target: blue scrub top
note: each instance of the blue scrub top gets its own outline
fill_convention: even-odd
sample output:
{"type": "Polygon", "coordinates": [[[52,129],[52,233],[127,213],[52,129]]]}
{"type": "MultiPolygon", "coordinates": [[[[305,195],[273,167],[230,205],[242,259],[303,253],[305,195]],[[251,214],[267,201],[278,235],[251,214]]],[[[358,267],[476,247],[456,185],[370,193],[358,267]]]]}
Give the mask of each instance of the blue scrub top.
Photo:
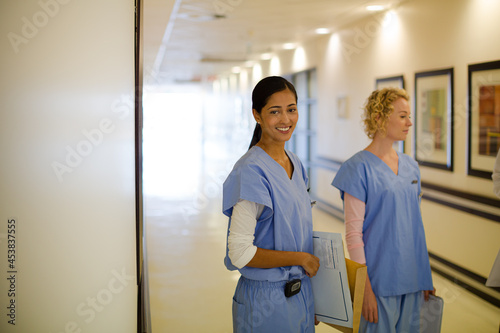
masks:
{"type": "MultiPolygon", "coordinates": [[[[254,244],[259,248],[286,251],[293,251],[313,253],[312,222],[311,202],[307,189],[308,178],[305,169],[297,156],[289,151],[285,151],[293,164],[294,169],[291,180],[283,167],[274,160],[260,147],[254,146],[244,155],[240,158],[223,184],[223,213],[231,218],[233,206],[241,199],[264,205],[265,207],[260,217],[257,221],[254,244]]],[[[301,266],[281,267],[264,269],[245,266],[239,270],[244,277],[254,280],[280,281],[305,277],[305,272],[301,266]]],[[[227,254],[228,250],[226,245],[225,265],[230,270],[237,269],[231,262],[227,254]]],[[[231,220],[229,219],[228,234],[231,220]]]]}
{"type": "Polygon", "coordinates": [[[396,175],[389,166],[373,153],[364,150],[359,152],[343,163],[340,169],[333,180],[332,185],[339,189],[343,200],[345,191],[365,203],[365,218],[363,224],[363,239],[365,246],[365,254],[369,277],[374,293],[378,296],[392,296],[433,289],[429,260],[420,208],[420,196],[421,190],[419,165],[408,155],[398,153],[399,159],[398,174],[396,175]]]}

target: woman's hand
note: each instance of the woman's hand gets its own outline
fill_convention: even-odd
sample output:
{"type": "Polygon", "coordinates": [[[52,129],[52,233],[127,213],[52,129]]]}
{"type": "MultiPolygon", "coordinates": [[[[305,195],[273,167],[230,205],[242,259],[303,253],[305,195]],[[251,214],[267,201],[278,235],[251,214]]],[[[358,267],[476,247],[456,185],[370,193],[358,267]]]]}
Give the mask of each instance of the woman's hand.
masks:
{"type": "Polygon", "coordinates": [[[363,317],[369,322],[374,323],[378,323],[378,310],[376,298],[371,286],[368,276],[367,276],[364,295],[362,310],[363,317]]]}
{"type": "Polygon", "coordinates": [[[431,295],[435,296],[436,289],[434,287],[433,290],[425,290],[424,293],[424,297],[425,301],[428,301],[429,299],[429,295],[431,295]]]}
{"type": "Polygon", "coordinates": [[[304,257],[302,261],[301,265],[305,271],[307,276],[311,277],[315,276],[320,266],[319,259],[319,258],[311,254],[304,252],[302,252],[304,257]]]}

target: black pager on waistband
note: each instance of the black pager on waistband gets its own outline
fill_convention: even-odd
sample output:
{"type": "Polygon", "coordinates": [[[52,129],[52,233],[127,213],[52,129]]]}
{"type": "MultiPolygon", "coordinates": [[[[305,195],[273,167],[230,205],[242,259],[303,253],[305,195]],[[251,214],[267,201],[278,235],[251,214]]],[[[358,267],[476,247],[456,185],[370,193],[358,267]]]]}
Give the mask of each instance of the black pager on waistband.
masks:
{"type": "Polygon", "coordinates": [[[300,292],[301,286],[301,280],[299,279],[293,279],[295,280],[288,281],[285,286],[285,295],[286,297],[290,297],[300,292]]]}

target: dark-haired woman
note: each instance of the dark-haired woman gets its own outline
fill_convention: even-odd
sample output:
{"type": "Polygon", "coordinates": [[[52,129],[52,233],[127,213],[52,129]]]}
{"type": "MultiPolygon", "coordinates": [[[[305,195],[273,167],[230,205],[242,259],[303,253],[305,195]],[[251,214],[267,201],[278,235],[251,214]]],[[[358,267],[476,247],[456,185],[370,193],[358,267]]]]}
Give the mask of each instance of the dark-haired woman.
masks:
{"type": "Polygon", "coordinates": [[[366,133],[372,140],[368,146],[343,163],[332,184],[339,189],[344,203],[344,209],[347,246],[351,259],[367,265],[368,275],[363,304],[360,332],[394,333],[399,332],[415,333],[420,332],[420,310],[423,299],[434,293],[425,236],[420,209],[420,197],[421,189],[419,168],[416,162],[410,156],[396,152],[393,148],[393,142],[405,140],[411,126],[409,100],[407,93],[400,89],[387,88],[375,91],[370,95],[365,106],[364,120],[366,133]]]}
{"type": "Polygon", "coordinates": [[[283,77],[266,77],[256,85],[252,94],[253,115],[257,123],[251,145],[247,153],[240,158],[224,183],[223,190],[223,213],[229,217],[227,244],[225,264],[229,270],[238,270],[241,274],[233,299],[233,332],[315,332],[314,304],[310,278],[315,275],[319,267],[319,259],[313,255],[311,202],[307,190],[308,177],[304,168],[296,155],[285,149],[285,144],[290,138],[298,121],[297,96],[294,86],[283,77]]]}

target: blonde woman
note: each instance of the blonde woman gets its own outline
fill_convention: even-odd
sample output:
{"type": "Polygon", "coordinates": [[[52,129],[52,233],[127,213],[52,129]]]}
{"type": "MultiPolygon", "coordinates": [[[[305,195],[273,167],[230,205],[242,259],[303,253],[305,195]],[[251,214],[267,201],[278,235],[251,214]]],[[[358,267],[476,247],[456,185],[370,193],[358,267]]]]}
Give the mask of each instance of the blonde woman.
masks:
{"type": "Polygon", "coordinates": [[[340,192],[343,200],[346,230],[346,242],[351,259],[367,265],[368,275],[363,306],[360,332],[419,332],[419,317],[421,304],[434,291],[420,208],[421,185],[418,164],[409,156],[393,150],[393,142],[405,140],[412,124],[410,117],[409,97],[404,90],[388,88],[372,92],[366,103],[364,113],[365,132],[372,141],[365,149],[359,152],[343,163],[332,183],[340,192]]]}

